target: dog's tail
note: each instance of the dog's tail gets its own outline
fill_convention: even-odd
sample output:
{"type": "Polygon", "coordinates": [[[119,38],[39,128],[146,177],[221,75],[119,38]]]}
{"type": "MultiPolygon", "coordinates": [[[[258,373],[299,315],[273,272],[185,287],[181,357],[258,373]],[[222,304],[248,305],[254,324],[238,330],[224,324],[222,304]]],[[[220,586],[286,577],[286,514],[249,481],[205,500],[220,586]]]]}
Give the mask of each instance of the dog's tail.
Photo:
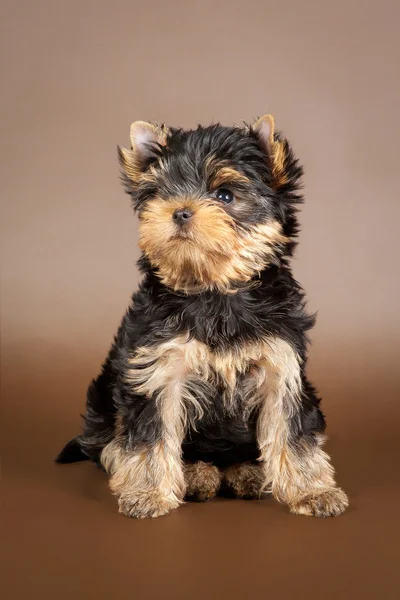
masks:
{"type": "Polygon", "coordinates": [[[82,446],[79,441],[79,437],[75,437],[66,444],[59,454],[55,460],[56,463],[64,464],[90,460],[90,458],[83,450],[82,446]]]}

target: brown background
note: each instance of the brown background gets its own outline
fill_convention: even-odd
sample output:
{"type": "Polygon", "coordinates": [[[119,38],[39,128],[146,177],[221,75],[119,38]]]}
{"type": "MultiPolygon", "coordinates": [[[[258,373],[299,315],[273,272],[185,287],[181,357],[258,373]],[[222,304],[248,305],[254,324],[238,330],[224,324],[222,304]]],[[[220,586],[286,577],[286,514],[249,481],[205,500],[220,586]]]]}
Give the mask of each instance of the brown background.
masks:
{"type": "Polygon", "coordinates": [[[5,532],[3,587],[7,585],[7,598],[185,599],[190,598],[397,598],[399,593],[399,335],[399,88],[398,1],[273,1],[140,2],[115,0],[25,1],[6,2],[1,13],[3,43],[1,165],[2,346],[3,516],[5,532]],[[133,521],[118,515],[104,476],[88,463],[58,468],[51,461],[64,442],[77,432],[87,383],[97,372],[137,281],[136,222],[118,180],[116,144],[127,144],[131,120],[152,119],[183,126],[220,120],[226,125],[271,111],[305,164],[307,202],[301,215],[303,233],[293,270],[308,292],[311,309],[319,309],[319,321],[313,333],[310,374],[322,392],[329,425],[329,445],[340,483],[351,496],[351,508],[341,518],[322,521],[293,516],[273,501],[250,502],[217,500],[204,505],[188,505],[159,520],[133,521]]]}

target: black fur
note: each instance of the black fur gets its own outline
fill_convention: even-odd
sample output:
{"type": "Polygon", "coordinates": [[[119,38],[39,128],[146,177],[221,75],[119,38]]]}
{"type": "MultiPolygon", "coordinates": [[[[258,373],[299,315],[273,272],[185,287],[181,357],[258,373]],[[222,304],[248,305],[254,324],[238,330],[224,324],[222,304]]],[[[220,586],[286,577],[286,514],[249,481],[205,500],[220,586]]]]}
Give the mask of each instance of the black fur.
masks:
{"type": "MultiPolygon", "coordinates": [[[[100,376],[89,386],[83,433],[66,446],[58,458],[59,462],[70,462],[88,457],[97,462],[102,448],[113,438],[116,412],[121,415],[128,446],[132,449],[144,444],[150,445],[159,439],[161,425],[155,398],[149,399],[134,394],[124,378],[127,368],[127,360],[138,346],[153,345],[185,332],[214,349],[223,349],[268,335],[279,336],[293,346],[302,358],[303,398],[302,413],[292,424],[293,441],[304,434],[312,440],[315,434],[324,430],[325,425],[315,390],[308,381],[305,375],[307,332],[314,324],[314,317],[306,313],[303,291],[291,274],[288,259],[292,254],[298,229],[295,206],[302,201],[298,191],[302,171],[288,144],[279,133],[274,137],[285,145],[285,180],[278,188],[274,188],[272,166],[252,129],[231,128],[216,125],[192,131],[172,130],[166,146],[157,146],[144,169],[152,164],[158,176],[152,181],[134,183],[123,174],[125,186],[139,215],[148,200],[157,194],[167,198],[191,193],[201,196],[207,193],[207,182],[204,178],[204,165],[208,156],[214,155],[227,162],[251,181],[250,187],[238,193],[253,198],[250,210],[242,209],[239,218],[233,209],[232,214],[239,227],[245,228],[272,217],[281,223],[284,234],[291,239],[270,265],[254,277],[255,286],[240,290],[232,295],[209,291],[191,295],[175,292],[163,285],[146,257],[142,256],[138,265],[144,277],[124,317],[100,376]],[[158,169],[161,160],[164,169],[158,169]]],[[[190,427],[183,445],[184,457],[192,461],[203,460],[221,466],[257,459],[258,455],[255,433],[256,413],[246,423],[239,419],[241,398],[237,398],[237,414],[226,416],[218,395],[207,409],[195,432],[190,427]]]]}
{"type": "Polygon", "coordinates": [[[77,438],[74,438],[70,441],[66,445],[56,458],[56,462],[61,464],[68,463],[78,462],[88,460],[91,458],[83,451],[82,447],[77,438]]]}

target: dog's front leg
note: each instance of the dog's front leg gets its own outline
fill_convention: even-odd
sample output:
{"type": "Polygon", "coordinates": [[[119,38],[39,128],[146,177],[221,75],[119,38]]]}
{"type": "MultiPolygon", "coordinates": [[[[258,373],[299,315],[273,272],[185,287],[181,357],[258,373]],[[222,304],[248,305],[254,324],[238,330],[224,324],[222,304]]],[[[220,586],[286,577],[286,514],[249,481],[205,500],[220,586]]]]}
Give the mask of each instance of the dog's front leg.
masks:
{"type": "Polygon", "coordinates": [[[191,394],[188,379],[202,361],[198,355],[200,351],[194,342],[189,342],[184,338],[177,338],[162,344],[139,348],[128,363],[118,415],[115,438],[104,448],[101,457],[102,464],[111,476],[110,483],[111,490],[118,496],[120,511],[129,516],[139,518],[160,516],[179,506],[183,501],[186,490],[181,453],[181,449],[186,429],[187,407],[191,403],[191,417],[196,414],[196,400],[191,394]]]}
{"type": "Polygon", "coordinates": [[[323,418],[319,411],[318,402],[311,387],[302,373],[298,355],[288,343],[275,337],[269,344],[270,353],[259,363],[260,371],[263,375],[259,389],[259,400],[261,404],[257,429],[259,448],[265,475],[265,485],[280,502],[287,504],[293,513],[321,517],[340,515],[348,505],[347,495],[335,484],[334,473],[327,454],[322,450],[323,418]]]}
{"type": "Polygon", "coordinates": [[[151,446],[146,446],[133,450],[121,439],[116,438],[104,448],[101,457],[101,462],[110,475],[110,489],[118,498],[120,512],[128,516],[136,518],[155,517],[163,515],[178,507],[183,500],[185,493],[185,486],[180,455],[179,438],[176,431],[172,440],[169,433],[165,431],[162,437],[151,446]]]}

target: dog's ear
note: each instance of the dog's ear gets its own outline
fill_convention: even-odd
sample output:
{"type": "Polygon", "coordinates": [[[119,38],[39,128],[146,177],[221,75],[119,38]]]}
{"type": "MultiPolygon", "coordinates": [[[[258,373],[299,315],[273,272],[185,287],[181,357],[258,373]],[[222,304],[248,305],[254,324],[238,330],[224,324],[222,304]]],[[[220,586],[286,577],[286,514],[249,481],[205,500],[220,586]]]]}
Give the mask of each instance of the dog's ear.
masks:
{"type": "Polygon", "coordinates": [[[136,183],[148,166],[151,160],[156,154],[160,146],[165,145],[168,131],[164,125],[160,126],[142,121],[137,121],[132,123],[130,131],[131,149],[118,148],[119,160],[124,174],[132,181],[136,183]]]}
{"type": "Polygon", "coordinates": [[[266,154],[271,155],[273,150],[275,129],[275,124],[273,116],[268,114],[258,119],[253,126],[253,129],[257,136],[260,144],[262,148],[266,154]]]}
{"type": "Polygon", "coordinates": [[[280,133],[275,131],[275,122],[272,115],[265,115],[256,121],[252,128],[258,139],[260,145],[267,156],[271,166],[271,179],[270,184],[273,189],[292,192],[299,188],[299,181],[302,175],[302,170],[294,156],[290,146],[288,142],[280,133]]]}

